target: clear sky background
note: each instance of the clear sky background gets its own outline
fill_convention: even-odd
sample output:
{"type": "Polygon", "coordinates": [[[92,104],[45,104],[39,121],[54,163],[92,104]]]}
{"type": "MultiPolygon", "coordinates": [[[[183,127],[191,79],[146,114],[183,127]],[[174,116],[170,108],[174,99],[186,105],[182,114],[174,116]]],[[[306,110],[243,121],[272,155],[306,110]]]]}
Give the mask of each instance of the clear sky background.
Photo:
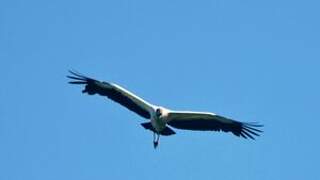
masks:
{"type": "Polygon", "coordinates": [[[319,179],[320,125],[319,105],[320,97],[319,71],[320,65],[320,5],[318,1],[273,0],[265,1],[242,0],[230,1],[215,0],[193,1],[172,0],[152,1],[134,1],[124,0],[110,1],[96,0],[90,1],[80,0],[76,1],[8,0],[0,3],[0,180],[46,180],[155,179],[183,179],[224,180],[247,179],[254,180],[319,179]],[[265,125],[263,135],[255,141],[238,138],[229,133],[177,131],[177,136],[161,137],[159,149],[153,150],[152,133],[143,129],[139,124],[145,120],[117,104],[98,96],[89,96],[81,94],[82,87],[67,85],[67,69],[74,69],[91,77],[120,84],[149,101],[172,109],[183,110],[209,111],[243,121],[257,121],[265,125]]]}

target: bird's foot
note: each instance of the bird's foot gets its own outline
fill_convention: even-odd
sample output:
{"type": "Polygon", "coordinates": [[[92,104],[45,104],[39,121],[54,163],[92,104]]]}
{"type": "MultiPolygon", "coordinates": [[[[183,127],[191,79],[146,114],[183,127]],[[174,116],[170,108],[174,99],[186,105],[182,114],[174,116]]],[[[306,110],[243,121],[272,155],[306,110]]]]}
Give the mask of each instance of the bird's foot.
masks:
{"type": "Polygon", "coordinates": [[[158,142],[156,141],[153,142],[154,148],[155,149],[156,149],[158,145],[158,142]]]}

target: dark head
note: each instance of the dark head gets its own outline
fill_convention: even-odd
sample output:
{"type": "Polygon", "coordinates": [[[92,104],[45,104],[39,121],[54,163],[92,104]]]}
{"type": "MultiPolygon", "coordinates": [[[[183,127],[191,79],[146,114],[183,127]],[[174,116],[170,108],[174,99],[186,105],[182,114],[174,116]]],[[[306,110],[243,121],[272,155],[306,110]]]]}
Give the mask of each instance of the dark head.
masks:
{"type": "Polygon", "coordinates": [[[159,107],[156,111],[156,116],[159,117],[162,115],[162,111],[159,107]]]}

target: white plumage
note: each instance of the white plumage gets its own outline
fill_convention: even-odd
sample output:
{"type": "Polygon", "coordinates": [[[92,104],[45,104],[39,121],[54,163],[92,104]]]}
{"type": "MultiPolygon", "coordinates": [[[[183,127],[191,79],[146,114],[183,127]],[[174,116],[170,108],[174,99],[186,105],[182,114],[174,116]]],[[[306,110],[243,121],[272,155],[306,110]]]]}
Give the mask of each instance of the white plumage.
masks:
{"type": "Polygon", "coordinates": [[[151,130],[154,134],[154,147],[157,147],[160,135],[167,136],[175,134],[175,132],[169,127],[186,130],[205,131],[217,131],[230,132],[237,136],[245,138],[255,139],[254,135],[258,137],[261,132],[258,128],[263,126],[256,123],[246,123],[237,121],[208,112],[177,111],[170,110],[163,107],[154,105],[146,101],[122,87],[113,83],[103,82],[81,75],[81,74],[70,71],[71,75],[66,77],[71,78],[70,84],[75,84],[86,85],[82,92],[91,95],[97,94],[108,97],[110,99],[124,106],[130,110],[145,118],[150,120],[150,122],[140,124],[146,129],[151,130]]]}

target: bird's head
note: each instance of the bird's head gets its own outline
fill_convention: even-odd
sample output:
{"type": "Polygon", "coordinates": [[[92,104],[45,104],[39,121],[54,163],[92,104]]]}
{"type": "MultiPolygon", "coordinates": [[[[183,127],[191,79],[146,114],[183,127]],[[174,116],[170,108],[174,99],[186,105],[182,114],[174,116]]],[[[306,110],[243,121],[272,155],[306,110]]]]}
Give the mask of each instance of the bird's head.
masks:
{"type": "Polygon", "coordinates": [[[159,117],[162,115],[162,109],[161,108],[157,108],[156,111],[156,116],[159,117]]]}

